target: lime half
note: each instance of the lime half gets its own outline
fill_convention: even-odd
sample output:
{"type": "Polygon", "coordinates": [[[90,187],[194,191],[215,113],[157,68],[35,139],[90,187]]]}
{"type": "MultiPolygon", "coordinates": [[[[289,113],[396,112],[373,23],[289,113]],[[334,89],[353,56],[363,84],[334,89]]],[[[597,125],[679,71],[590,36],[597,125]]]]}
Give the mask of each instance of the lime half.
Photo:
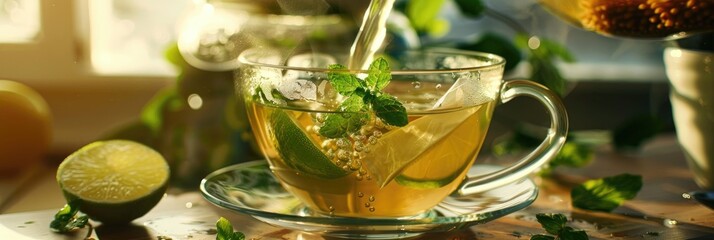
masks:
{"type": "Polygon", "coordinates": [[[68,202],[75,201],[79,202],[79,210],[85,213],[91,218],[106,224],[124,224],[144,215],[156,205],[163,196],[169,179],[169,167],[164,158],[156,151],[146,146],[136,142],[124,140],[108,140],[95,142],[85,146],[68,156],[60,165],[57,172],[57,180],[68,202]]]}
{"type": "Polygon", "coordinates": [[[305,132],[299,127],[294,119],[288,113],[283,110],[277,109],[271,115],[270,121],[276,138],[278,152],[286,164],[304,173],[321,178],[332,179],[344,176],[349,173],[336,165],[328,158],[305,132]]]}

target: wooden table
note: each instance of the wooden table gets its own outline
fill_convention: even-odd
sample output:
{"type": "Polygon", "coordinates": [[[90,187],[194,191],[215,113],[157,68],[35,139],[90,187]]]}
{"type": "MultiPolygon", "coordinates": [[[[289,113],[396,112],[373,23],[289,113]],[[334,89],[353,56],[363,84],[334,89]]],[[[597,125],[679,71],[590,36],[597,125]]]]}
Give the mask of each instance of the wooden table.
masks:
{"type": "MultiPolygon", "coordinates": [[[[422,235],[419,239],[529,239],[531,235],[546,233],[535,220],[535,213],[564,213],[574,220],[569,223],[576,228],[586,230],[591,239],[714,239],[714,211],[703,206],[690,199],[683,198],[681,194],[697,189],[687,168],[683,155],[673,135],[664,135],[648,143],[640,152],[627,155],[618,154],[605,147],[598,150],[594,162],[583,169],[559,169],[551,179],[536,179],[542,189],[535,203],[525,209],[488,223],[448,233],[433,233],[422,235]],[[569,191],[572,186],[588,179],[615,175],[621,173],[630,173],[643,175],[644,187],[635,199],[627,202],[612,213],[593,212],[571,208],[569,191]]],[[[197,192],[169,193],[153,210],[127,227],[110,227],[97,225],[92,237],[100,239],[209,239],[215,239],[215,222],[221,216],[230,219],[236,230],[244,232],[248,239],[324,239],[318,235],[277,228],[263,223],[245,215],[232,213],[214,206],[206,201],[197,192]]],[[[81,239],[86,233],[86,228],[71,235],[56,234],[49,231],[48,225],[62,200],[57,189],[50,191],[38,191],[37,188],[51,188],[53,168],[34,175],[42,179],[39,183],[28,184],[14,194],[22,197],[14,197],[9,204],[5,201],[0,218],[0,239],[81,239]],[[25,211],[28,201],[39,198],[43,202],[57,202],[57,208],[47,207],[42,210],[25,211]],[[34,194],[21,194],[34,191],[34,194]]]]}

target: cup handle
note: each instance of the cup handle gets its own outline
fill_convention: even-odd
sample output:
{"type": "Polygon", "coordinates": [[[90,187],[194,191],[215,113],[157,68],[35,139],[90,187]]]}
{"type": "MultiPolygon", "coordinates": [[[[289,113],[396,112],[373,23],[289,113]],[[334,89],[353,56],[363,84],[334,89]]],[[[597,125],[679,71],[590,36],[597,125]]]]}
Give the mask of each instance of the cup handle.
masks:
{"type": "Polygon", "coordinates": [[[555,157],[565,143],[568,127],[568,120],[565,108],[559,97],[545,87],[537,83],[526,80],[513,80],[504,82],[501,88],[499,100],[499,104],[505,103],[519,96],[526,96],[533,97],[545,106],[549,113],[551,121],[550,127],[546,136],[539,146],[526,156],[510,166],[494,172],[474,177],[467,177],[456,192],[459,195],[465,195],[477,193],[485,191],[511,183],[524,178],[538,170],[545,164],[555,157]]]}

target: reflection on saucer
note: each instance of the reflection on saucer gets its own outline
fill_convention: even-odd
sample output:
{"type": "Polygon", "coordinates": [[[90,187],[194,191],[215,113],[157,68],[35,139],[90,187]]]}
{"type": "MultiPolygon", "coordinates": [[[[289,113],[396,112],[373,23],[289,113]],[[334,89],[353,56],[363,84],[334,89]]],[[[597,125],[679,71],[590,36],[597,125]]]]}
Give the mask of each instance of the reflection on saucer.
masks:
{"type": "MultiPolygon", "coordinates": [[[[200,185],[203,196],[210,202],[216,205],[236,212],[250,215],[259,220],[275,226],[309,232],[316,232],[328,236],[344,238],[354,238],[387,239],[412,237],[427,232],[449,231],[491,221],[529,206],[537,197],[538,189],[533,181],[526,178],[511,184],[478,194],[448,197],[428,213],[418,217],[387,219],[340,217],[316,215],[285,190],[273,176],[266,161],[255,161],[231,166],[218,170],[204,178],[200,185]]],[[[493,166],[478,165],[473,169],[485,170],[497,168],[493,166]]]]}

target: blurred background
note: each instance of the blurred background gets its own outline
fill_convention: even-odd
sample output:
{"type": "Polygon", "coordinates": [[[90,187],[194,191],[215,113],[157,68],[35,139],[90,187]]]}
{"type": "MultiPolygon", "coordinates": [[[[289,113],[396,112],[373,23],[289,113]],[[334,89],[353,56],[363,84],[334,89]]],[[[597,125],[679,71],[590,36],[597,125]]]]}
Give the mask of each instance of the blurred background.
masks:
{"type": "MultiPolygon", "coordinates": [[[[128,0],[69,1],[49,0],[0,0],[0,78],[20,82],[36,90],[47,100],[52,116],[52,152],[60,155],[65,154],[111,131],[136,120],[144,107],[158,91],[174,83],[179,72],[165,57],[166,49],[176,42],[193,11],[207,2],[194,0],[162,0],[150,1],[128,0]]],[[[532,34],[548,38],[565,46],[576,60],[571,63],[554,61],[569,84],[564,95],[574,129],[611,129],[637,114],[652,113],[669,121],[667,96],[668,88],[662,61],[663,41],[610,38],[576,28],[556,18],[534,0],[519,1],[483,1],[487,6],[511,18],[532,34]]],[[[455,42],[472,39],[476,40],[488,33],[495,33],[508,39],[514,38],[516,32],[497,19],[487,17],[471,18],[460,12],[454,2],[446,1],[438,14],[451,24],[445,32],[438,33],[439,37],[425,36],[435,42],[455,42]]],[[[355,1],[331,1],[348,20],[356,22],[366,6],[355,1]]],[[[509,77],[528,77],[528,61],[520,61],[513,71],[509,71],[509,77]]],[[[532,114],[523,109],[502,109],[507,114],[532,114]]],[[[214,3],[229,2],[262,4],[254,1],[208,1],[214,3]]]]}

